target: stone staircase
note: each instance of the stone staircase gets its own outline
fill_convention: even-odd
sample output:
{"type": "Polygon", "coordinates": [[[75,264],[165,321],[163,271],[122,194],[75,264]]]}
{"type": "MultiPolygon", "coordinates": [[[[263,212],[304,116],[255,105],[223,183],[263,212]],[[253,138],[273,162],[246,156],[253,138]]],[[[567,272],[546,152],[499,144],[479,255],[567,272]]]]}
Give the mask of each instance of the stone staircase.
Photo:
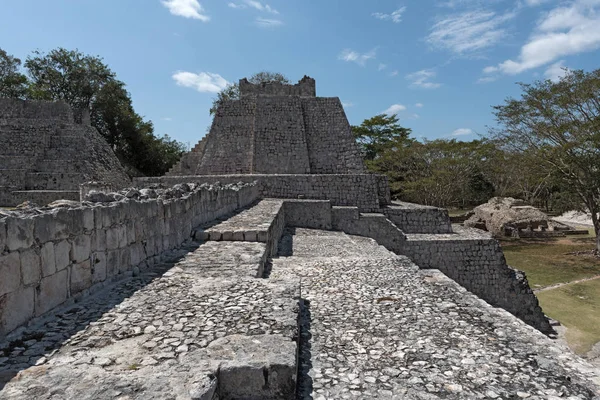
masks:
{"type": "Polygon", "coordinates": [[[196,171],[195,170],[199,163],[203,155],[204,150],[206,145],[208,134],[207,134],[192,148],[190,152],[183,154],[181,158],[177,163],[173,165],[165,175],[168,176],[176,176],[195,175],[196,171]]]}

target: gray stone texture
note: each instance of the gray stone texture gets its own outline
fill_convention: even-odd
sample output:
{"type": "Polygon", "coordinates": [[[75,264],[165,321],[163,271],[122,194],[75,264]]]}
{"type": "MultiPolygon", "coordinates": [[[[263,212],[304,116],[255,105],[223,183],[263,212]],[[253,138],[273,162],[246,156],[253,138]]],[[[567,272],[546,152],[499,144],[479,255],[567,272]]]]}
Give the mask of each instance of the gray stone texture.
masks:
{"type": "Polygon", "coordinates": [[[129,178],[115,155],[96,129],[90,126],[89,118],[82,118],[82,112],[74,112],[65,102],[24,101],[4,98],[0,100],[0,180],[0,205],[13,206],[27,200],[44,205],[58,199],[79,200],[79,184],[92,180],[101,180],[123,188],[128,184],[129,178]]]}
{"type": "Polygon", "coordinates": [[[218,108],[210,131],[204,139],[167,174],[172,176],[183,175],[267,174],[360,174],[365,171],[359,149],[352,136],[351,129],[339,98],[316,98],[314,80],[306,77],[296,85],[267,84],[254,86],[244,80],[240,81],[241,100],[223,102],[218,108]]]}

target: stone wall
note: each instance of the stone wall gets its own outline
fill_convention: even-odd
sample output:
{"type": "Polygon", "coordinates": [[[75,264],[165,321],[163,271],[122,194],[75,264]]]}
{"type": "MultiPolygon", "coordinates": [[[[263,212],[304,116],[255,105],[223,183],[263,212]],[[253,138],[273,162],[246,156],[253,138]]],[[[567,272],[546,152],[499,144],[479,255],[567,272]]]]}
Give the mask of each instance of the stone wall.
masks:
{"type": "Polygon", "coordinates": [[[250,83],[246,78],[239,80],[240,96],[243,97],[261,95],[291,96],[312,97],[316,97],[316,84],[315,80],[305,75],[296,85],[282,84],[277,82],[254,84],[250,83]]]}
{"type": "Polygon", "coordinates": [[[119,187],[127,186],[130,181],[116,156],[96,129],[89,125],[89,116],[83,111],[73,112],[65,102],[26,101],[10,99],[0,99],[0,167],[0,205],[13,206],[28,199],[27,191],[38,191],[34,195],[37,201],[54,200],[61,198],[76,198],[80,183],[92,180],[105,181],[119,187]]]}
{"type": "Polygon", "coordinates": [[[257,185],[249,184],[237,189],[218,187],[198,189],[180,198],[167,200],[126,201],[69,209],[57,209],[52,212],[31,217],[8,217],[0,221],[0,335],[4,335],[32,318],[43,314],[54,308],[104,286],[112,280],[135,273],[137,269],[153,265],[160,262],[163,253],[177,247],[189,238],[194,227],[228,214],[255,201],[259,195],[257,185]]]}
{"type": "Polygon", "coordinates": [[[431,268],[439,270],[468,290],[494,306],[501,307],[542,332],[548,332],[550,327],[548,322],[539,306],[537,298],[529,286],[525,274],[507,266],[502,250],[498,242],[479,230],[455,227],[457,234],[408,234],[402,248],[399,253],[407,256],[421,268],[431,268]]]}
{"type": "Polygon", "coordinates": [[[404,202],[394,202],[393,204],[381,209],[383,213],[397,226],[405,233],[426,233],[435,234],[452,233],[452,226],[446,209],[439,208],[404,202]]]}
{"type": "Polygon", "coordinates": [[[380,182],[380,176],[368,174],[352,175],[262,175],[254,174],[250,175],[219,175],[152,177],[148,178],[134,178],[134,184],[139,187],[145,187],[151,184],[162,183],[169,185],[188,182],[209,183],[219,182],[223,184],[230,183],[258,181],[262,197],[296,199],[300,196],[307,199],[330,200],[332,205],[339,206],[356,206],[363,212],[374,212],[379,211],[381,205],[385,204],[388,198],[379,196],[378,186],[380,182]]]}

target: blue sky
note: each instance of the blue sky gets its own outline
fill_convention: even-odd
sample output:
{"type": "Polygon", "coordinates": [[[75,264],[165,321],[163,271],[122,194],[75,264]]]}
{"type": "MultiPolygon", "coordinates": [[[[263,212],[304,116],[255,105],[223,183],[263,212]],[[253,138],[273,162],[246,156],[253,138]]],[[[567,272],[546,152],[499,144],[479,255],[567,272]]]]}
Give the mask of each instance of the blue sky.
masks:
{"type": "Polygon", "coordinates": [[[34,49],[46,51],[59,46],[101,56],[127,86],[138,112],[154,122],[157,134],[167,134],[193,146],[205,133],[212,120],[208,111],[215,93],[224,85],[262,70],[281,72],[295,82],[306,74],[316,79],[318,96],[340,96],[352,125],[381,112],[397,112],[402,125],[413,129],[413,137],[472,139],[487,132],[486,125],[493,125],[492,105],[501,104],[508,96],[518,96],[520,91],[516,83],[560,76],[562,67],[589,71],[600,67],[600,0],[286,0],[95,0],[0,0],[0,47],[23,60],[34,49]]]}

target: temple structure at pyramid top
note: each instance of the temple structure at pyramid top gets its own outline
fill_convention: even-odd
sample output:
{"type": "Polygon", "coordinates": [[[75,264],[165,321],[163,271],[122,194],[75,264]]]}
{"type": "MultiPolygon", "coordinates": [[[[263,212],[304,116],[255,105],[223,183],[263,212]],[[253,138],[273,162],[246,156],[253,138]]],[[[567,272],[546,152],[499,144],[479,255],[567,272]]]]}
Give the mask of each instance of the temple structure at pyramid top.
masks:
{"type": "Polygon", "coordinates": [[[359,149],[353,138],[350,126],[339,98],[335,97],[317,97],[315,80],[306,76],[295,85],[276,83],[253,84],[244,79],[239,80],[240,100],[224,101],[217,109],[210,131],[167,175],[171,176],[245,174],[360,174],[365,172],[359,149]]]}

